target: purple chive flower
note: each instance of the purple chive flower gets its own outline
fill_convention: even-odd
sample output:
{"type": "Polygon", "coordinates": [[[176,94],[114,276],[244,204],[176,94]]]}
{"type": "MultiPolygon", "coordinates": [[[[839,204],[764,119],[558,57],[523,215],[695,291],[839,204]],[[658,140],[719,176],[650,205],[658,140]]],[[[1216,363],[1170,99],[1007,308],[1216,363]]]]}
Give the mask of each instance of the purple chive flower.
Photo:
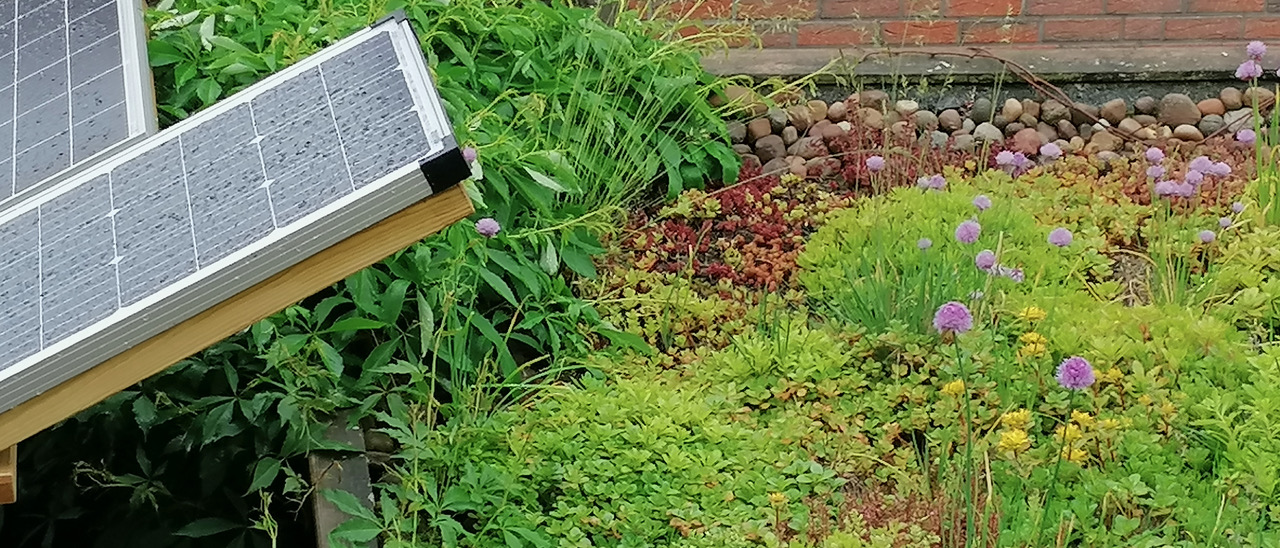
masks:
{"type": "Polygon", "coordinates": [[[983,195],[978,195],[973,199],[972,204],[980,211],[984,211],[992,207],[992,201],[987,196],[983,195]]]}
{"type": "Polygon", "coordinates": [[[1059,226],[1051,231],[1048,236],[1048,243],[1058,247],[1065,247],[1071,244],[1073,240],[1073,235],[1070,230],[1059,226]]]}
{"type": "Polygon", "coordinates": [[[462,153],[466,162],[470,164],[475,162],[477,158],[477,150],[471,147],[467,147],[463,149],[462,153]]]}
{"type": "Polygon", "coordinates": [[[929,180],[931,189],[940,191],[945,189],[946,185],[946,181],[945,177],[940,174],[933,174],[929,180]]]}
{"type": "Polygon", "coordinates": [[[1231,207],[1231,211],[1238,214],[1244,211],[1245,205],[1241,202],[1237,201],[1232,203],[1231,207]]]}
{"type": "Polygon", "coordinates": [[[1234,75],[1239,79],[1245,81],[1253,80],[1262,76],[1264,71],[1263,67],[1256,60],[1250,59],[1240,64],[1234,75]]]}
{"type": "Polygon", "coordinates": [[[1201,230],[1198,235],[1200,241],[1207,244],[1212,242],[1216,240],[1216,235],[1213,231],[1207,230],[1201,230]]]}
{"type": "Polygon", "coordinates": [[[1255,131],[1248,129],[1242,129],[1236,133],[1236,139],[1240,142],[1249,145],[1253,145],[1256,141],[1257,136],[1255,131]]]}
{"type": "Polygon", "coordinates": [[[874,173],[883,170],[885,167],[885,161],[883,157],[877,155],[866,158],[865,164],[868,170],[874,173]]]}
{"type": "Polygon", "coordinates": [[[1266,52],[1266,45],[1260,41],[1251,41],[1246,47],[1246,53],[1250,60],[1260,61],[1266,52]]]}
{"type": "Polygon", "coordinates": [[[1154,147],[1149,147],[1145,153],[1145,157],[1149,162],[1153,163],[1157,163],[1163,160],[1165,156],[1162,150],[1158,148],[1154,147]]]}
{"type": "Polygon", "coordinates": [[[1219,223],[1220,228],[1224,229],[1228,228],[1232,225],[1233,221],[1230,217],[1220,217],[1218,225],[1219,223]]]}
{"type": "Polygon", "coordinates": [[[1208,172],[1211,175],[1219,177],[1224,177],[1230,175],[1232,171],[1231,167],[1224,162],[1217,162],[1213,164],[1208,172]]]}
{"type": "Polygon", "coordinates": [[[1196,195],[1197,189],[1195,185],[1183,182],[1185,183],[1174,184],[1174,195],[1183,198],[1191,198],[1196,195]]]}
{"type": "Polygon", "coordinates": [[[1212,169],[1213,163],[1207,156],[1198,156],[1189,162],[1188,166],[1189,170],[1198,171],[1203,173],[1208,172],[1212,169]]]}
{"type": "Polygon", "coordinates": [[[922,176],[917,179],[917,187],[926,190],[931,189],[930,176],[922,176]]]}
{"type": "Polygon", "coordinates": [[[976,220],[966,220],[957,227],[954,235],[957,241],[967,244],[971,244],[977,241],[981,233],[981,226],[976,220]]]}
{"type": "Polygon", "coordinates": [[[1154,179],[1158,179],[1164,177],[1165,173],[1165,169],[1159,165],[1152,165],[1147,168],[1146,173],[1147,177],[1154,179]]]}
{"type": "Polygon", "coordinates": [[[1095,375],[1092,367],[1087,360],[1078,356],[1073,356],[1063,360],[1057,370],[1056,379],[1060,386],[1069,390],[1083,390],[1091,386],[1095,381],[1095,375]]]}
{"type": "Polygon", "coordinates": [[[500,232],[501,228],[498,222],[491,218],[486,217],[479,220],[475,223],[475,230],[481,235],[488,238],[492,238],[500,232]]]}
{"type": "Polygon", "coordinates": [[[1013,159],[1013,167],[1015,168],[1015,172],[1022,172],[1031,168],[1034,164],[1023,152],[1015,152],[1013,159]]]}
{"type": "Polygon", "coordinates": [[[1055,160],[1062,156],[1063,150],[1056,144],[1051,142],[1043,145],[1039,150],[1040,155],[1051,160],[1055,160]]]}
{"type": "Polygon", "coordinates": [[[917,247],[921,250],[926,250],[932,247],[933,243],[931,239],[927,238],[920,238],[917,242],[917,247]]]}
{"type": "Polygon", "coordinates": [[[1013,152],[1008,150],[1004,150],[996,155],[995,160],[998,165],[1003,166],[1012,166],[1015,160],[1013,152]]]}
{"type": "Polygon", "coordinates": [[[976,255],[975,260],[975,265],[979,270],[988,271],[996,264],[996,257],[993,251],[989,250],[983,250],[976,255]]]}
{"type": "Polygon", "coordinates": [[[1023,283],[1025,274],[1021,268],[1013,268],[1003,265],[996,264],[989,272],[993,275],[1007,278],[1017,283],[1023,283]]]}
{"type": "Polygon", "coordinates": [[[934,328],[942,333],[964,333],[972,329],[973,323],[973,318],[968,308],[960,302],[952,301],[943,305],[936,311],[933,323],[934,328]]]}
{"type": "Polygon", "coordinates": [[[1198,170],[1192,169],[1187,172],[1184,177],[1185,183],[1192,185],[1198,185],[1202,183],[1204,178],[1204,173],[1198,170]]]}
{"type": "Polygon", "coordinates": [[[1154,186],[1155,193],[1161,197],[1171,197],[1174,193],[1174,187],[1175,183],[1172,181],[1166,180],[1157,182],[1154,186]]]}

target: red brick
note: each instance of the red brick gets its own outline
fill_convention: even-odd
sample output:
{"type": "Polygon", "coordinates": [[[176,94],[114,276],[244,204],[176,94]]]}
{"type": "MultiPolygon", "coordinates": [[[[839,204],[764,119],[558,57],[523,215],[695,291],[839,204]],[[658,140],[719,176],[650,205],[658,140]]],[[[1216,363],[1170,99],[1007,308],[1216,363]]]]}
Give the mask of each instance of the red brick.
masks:
{"type": "Polygon", "coordinates": [[[1244,36],[1250,39],[1273,39],[1280,38],[1280,17],[1251,18],[1246,19],[1244,36]]]}
{"type": "Polygon", "coordinates": [[[1123,33],[1123,21],[1119,18],[1111,18],[1069,19],[1061,20],[1048,20],[1044,22],[1043,31],[1043,37],[1045,42],[1064,41],[1088,41],[1119,40],[1123,33]]]}
{"type": "Polygon", "coordinates": [[[1167,18],[1165,24],[1165,38],[1171,40],[1241,39],[1243,35],[1243,17],[1194,17],[1192,18],[1167,18]]]}
{"type": "Polygon", "coordinates": [[[904,14],[901,0],[822,0],[820,15],[825,18],[876,17],[891,16],[900,16],[904,14]]]}
{"type": "Polygon", "coordinates": [[[796,43],[799,46],[844,46],[869,44],[873,42],[875,35],[874,27],[869,24],[852,22],[844,23],[803,23],[799,25],[796,43]]]}
{"type": "Polygon", "coordinates": [[[1163,38],[1164,24],[1164,19],[1157,17],[1127,17],[1124,21],[1124,38],[1128,40],[1159,40],[1163,38]]]}
{"type": "Polygon", "coordinates": [[[1189,13],[1227,13],[1250,12],[1260,12],[1264,11],[1264,4],[1263,0],[1189,0],[1188,9],[1189,13]]]}
{"type": "Polygon", "coordinates": [[[1037,25],[1028,23],[1010,23],[1006,24],[996,23],[981,22],[961,27],[962,34],[961,39],[962,43],[983,44],[1008,43],[1033,43],[1039,40],[1039,30],[1037,25]]]}
{"type": "Polygon", "coordinates": [[[890,45],[933,44],[955,44],[958,40],[958,23],[953,21],[895,21],[882,23],[883,40],[890,45]]]}
{"type": "Polygon", "coordinates": [[[1099,15],[1104,13],[1103,6],[1103,0],[1027,0],[1027,8],[1026,13],[1032,15],[1099,15]]]}
{"type": "Polygon", "coordinates": [[[674,0],[666,2],[654,2],[654,17],[659,19],[682,20],[729,19],[732,15],[733,0],[674,0]]]}
{"type": "Polygon", "coordinates": [[[814,19],[818,13],[817,0],[739,0],[737,16],[743,19],[814,19]]]}
{"type": "Polygon", "coordinates": [[[950,0],[946,10],[947,15],[956,17],[977,16],[985,16],[1000,17],[1010,15],[1017,15],[1021,13],[1022,0],[950,0]]]}
{"type": "Polygon", "coordinates": [[[1106,12],[1113,14],[1135,14],[1158,13],[1165,14],[1181,12],[1182,0],[1106,0],[1106,12]]]}
{"type": "Polygon", "coordinates": [[[795,34],[793,27],[789,29],[784,25],[757,24],[743,23],[739,22],[716,25],[707,31],[716,34],[715,38],[723,38],[728,48],[788,48],[793,46],[795,34]],[[726,34],[731,33],[735,35],[730,37],[726,34]]]}

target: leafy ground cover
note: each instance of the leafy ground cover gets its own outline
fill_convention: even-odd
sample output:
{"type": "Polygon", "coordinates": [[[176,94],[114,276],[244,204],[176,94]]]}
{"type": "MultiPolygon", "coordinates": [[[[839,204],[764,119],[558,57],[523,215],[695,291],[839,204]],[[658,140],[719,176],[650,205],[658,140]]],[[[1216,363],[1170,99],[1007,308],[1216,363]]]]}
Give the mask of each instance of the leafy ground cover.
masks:
{"type": "MultiPolygon", "coordinates": [[[[1137,145],[1110,160],[1046,149],[1028,159],[996,147],[973,154],[942,151],[893,132],[835,131],[821,138],[822,156],[801,175],[768,173],[733,154],[724,121],[744,106],[709,99],[725,87],[697,64],[715,35],[681,38],[626,11],[608,27],[589,9],[514,0],[430,2],[165,0],[149,12],[159,102],[170,124],[399,7],[413,19],[459,135],[479,158],[468,190],[481,213],[447,230],[21,445],[21,504],[2,509],[4,546],[289,546],[309,543],[305,500],[325,496],[353,516],[332,538],[342,545],[379,539],[384,546],[569,547],[1273,546],[1280,544],[1279,353],[1276,347],[1280,268],[1275,156],[1277,120],[1257,120],[1254,135],[1151,150],[1137,145]],[[373,509],[347,494],[311,491],[301,455],[326,445],[318,436],[324,420],[342,409],[366,426],[377,486],[373,509]]],[[[784,106],[803,101],[795,89],[771,95],[784,106]]]]}

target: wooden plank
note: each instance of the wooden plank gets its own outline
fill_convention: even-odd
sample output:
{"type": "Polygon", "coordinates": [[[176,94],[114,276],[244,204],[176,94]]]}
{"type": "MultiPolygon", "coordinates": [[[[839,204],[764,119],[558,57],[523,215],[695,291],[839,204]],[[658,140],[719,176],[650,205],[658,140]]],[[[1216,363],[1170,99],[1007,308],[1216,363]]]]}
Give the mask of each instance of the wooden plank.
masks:
{"type": "Polygon", "coordinates": [[[0,504],[11,504],[17,501],[17,497],[16,478],[17,474],[17,450],[16,445],[12,445],[3,450],[0,450],[0,504]]]}
{"type": "Polygon", "coordinates": [[[282,272],[36,397],[0,415],[0,447],[12,446],[147,378],[277,312],[393,254],[471,214],[474,210],[461,185],[456,185],[404,210],[342,241],[282,272]]]}
{"type": "MultiPolygon", "coordinates": [[[[317,548],[332,548],[328,535],[350,517],[331,503],[320,492],[324,490],[339,490],[352,494],[369,509],[373,510],[373,495],[368,461],[364,453],[365,447],[363,431],[359,425],[349,428],[350,413],[343,412],[330,419],[324,438],[357,448],[360,452],[347,456],[333,451],[318,451],[307,455],[312,485],[315,489],[312,499],[317,548]]],[[[376,539],[367,543],[368,548],[376,548],[376,539]]]]}

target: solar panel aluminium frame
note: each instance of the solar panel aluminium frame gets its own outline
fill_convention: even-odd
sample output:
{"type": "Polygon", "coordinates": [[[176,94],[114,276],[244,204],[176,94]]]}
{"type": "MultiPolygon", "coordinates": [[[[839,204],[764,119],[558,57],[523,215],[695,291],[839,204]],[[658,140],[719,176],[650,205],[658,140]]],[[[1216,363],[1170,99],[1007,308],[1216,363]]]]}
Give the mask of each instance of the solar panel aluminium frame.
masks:
{"type": "Polygon", "coordinates": [[[83,161],[72,164],[19,193],[0,199],[0,212],[13,208],[21,207],[31,201],[39,199],[44,192],[109,158],[114,154],[140,142],[158,131],[158,120],[153,81],[147,50],[147,33],[144,16],[145,10],[144,0],[111,0],[116,7],[120,44],[122,73],[125,85],[125,100],[128,137],[110,145],[83,161]]]}
{"type": "Polygon", "coordinates": [[[404,71],[420,121],[425,128],[440,127],[439,144],[427,156],[398,169],[264,237],[132,305],[127,306],[0,372],[0,412],[5,412],[196,315],[409,206],[461,182],[471,171],[458,148],[414,31],[401,11],[336,43],[100,163],[17,208],[0,212],[0,223],[6,222],[201,124],[215,120],[220,114],[382,32],[389,32],[399,61],[411,70],[404,71]]]}

